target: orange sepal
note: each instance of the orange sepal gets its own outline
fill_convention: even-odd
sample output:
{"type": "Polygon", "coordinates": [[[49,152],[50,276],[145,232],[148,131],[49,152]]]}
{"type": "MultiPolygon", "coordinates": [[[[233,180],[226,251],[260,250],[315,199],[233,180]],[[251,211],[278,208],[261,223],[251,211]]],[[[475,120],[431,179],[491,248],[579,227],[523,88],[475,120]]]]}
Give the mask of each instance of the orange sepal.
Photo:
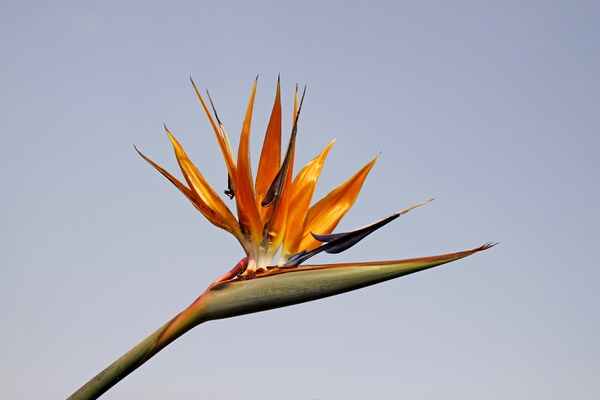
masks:
{"type": "Polygon", "coordinates": [[[215,116],[219,124],[218,129],[205,103],[192,79],[190,78],[197,95],[200,100],[213,128],[223,155],[231,182],[232,189],[236,187],[236,166],[229,140],[224,128],[215,112],[215,116]]]}
{"type": "MultiPolygon", "coordinates": [[[[293,170],[295,147],[295,143],[292,143],[290,161],[283,190],[270,221],[268,235],[269,247],[278,249],[283,240],[283,234],[286,228],[287,215],[290,209],[290,203],[292,196],[292,186],[293,170]]],[[[267,214],[267,220],[271,215],[272,214],[267,214]]],[[[271,211],[272,206],[267,208],[271,211]]]]}
{"type": "MultiPolygon", "coordinates": [[[[185,178],[190,190],[201,207],[197,207],[210,222],[231,232],[240,239],[239,232],[239,226],[237,220],[220,197],[216,193],[189,159],[181,146],[165,126],[165,129],[173,145],[178,163],[185,178]]],[[[180,185],[175,185],[181,190],[180,185]]],[[[165,175],[172,181],[173,181],[169,176],[165,175]]],[[[165,173],[159,169],[160,172],[165,173]]]]}
{"type": "Polygon", "coordinates": [[[266,193],[277,174],[279,170],[281,161],[281,149],[282,111],[280,99],[280,84],[278,79],[276,96],[272,112],[265,136],[257,173],[255,186],[257,207],[260,211],[263,224],[271,216],[271,207],[262,207],[261,203],[266,193]]]}
{"type": "Polygon", "coordinates": [[[303,228],[306,218],[306,214],[308,209],[321,171],[328,153],[335,140],[325,148],[321,154],[314,159],[301,170],[293,181],[291,193],[292,197],[287,218],[285,235],[283,243],[282,256],[286,258],[298,252],[300,243],[304,232],[303,228]]]}
{"type": "MultiPolygon", "coordinates": [[[[134,146],[135,149],[138,153],[144,159],[164,176],[179,189],[202,214],[206,216],[207,213],[211,214],[211,210],[195,195],[195,193],[165,170],[159,166],[147,157],[142,153],[134,146]]],[[[209,219],[213,224],[229,232],[232,232],[232,229],[228,225],[221,221],[213,221],[209,219]]]]}
{"type": "Polygon", "coordinates": [[[257,83],[257,81],[255,81],[242,129],[238,151],[238,155],[236,177],[236,198],[239,220],[246,233],[251,237],[253,242],[259,243],[262,237],[263,224],[256,203],[250,163],[249,142],[252,112],[257,83]]]}
{"type": "Polygon", "coordinates": [[[320,246],[322,244],[311,236],[310,232],[318,234],[328,234],[333,231],[341,219],[353,205],[361,189],[365,179],[378,157],[376,157],[342,185],[332,191],[324,198],[315,204],[308,210],[302,239],[297,250],[304,250],[309,251],[320,246]]]}

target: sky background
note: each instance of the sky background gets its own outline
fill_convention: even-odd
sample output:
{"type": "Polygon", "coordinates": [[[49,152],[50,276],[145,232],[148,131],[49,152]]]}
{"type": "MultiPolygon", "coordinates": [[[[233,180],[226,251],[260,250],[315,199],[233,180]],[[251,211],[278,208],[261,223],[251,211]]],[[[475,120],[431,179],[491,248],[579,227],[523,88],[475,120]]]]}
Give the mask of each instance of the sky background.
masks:
{"type": "Polygon", "coordinates": [[[180,177],[164,122],[219,194],[226,188],[226,169],[216,141],[188,78],[209,89],[235,149],[254,78],[259,75],[251,144],[255,170],[278,79],[281,73],[285,136],[291,128],[294,85],[308,85],[297,139],[296,172],[336,137],[313,199],[320,199],[381,152],[355,204],[337,230],[354,229],[435,196],[435,201],[410,212],[341,255],[318,255],[313,263],[390,260],[449,253],[474,248],[492,240],[500,245],[460,261],[350,293],[302,305],[203,324],[183,336],[104,395],[102,399],[286,399],[290,400],[417,399],[600,399],[600,211],[600,3],[591,1],[415,2],[377,1],[231,2],[29,2],[3,1],[0,5],[0,185],[0,397],[8,399],[61,399],[67,396],[195,300],[211,282],[244,257],[234,237],[212,226],[173,186],[135,153],[134,145],[159,164],[180,177]]]}

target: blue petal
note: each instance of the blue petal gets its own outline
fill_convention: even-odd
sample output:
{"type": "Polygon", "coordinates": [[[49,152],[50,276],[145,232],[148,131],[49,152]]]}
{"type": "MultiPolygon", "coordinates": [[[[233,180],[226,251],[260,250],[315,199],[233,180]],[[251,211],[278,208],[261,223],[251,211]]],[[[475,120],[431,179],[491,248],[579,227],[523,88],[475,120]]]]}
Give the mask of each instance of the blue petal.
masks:
{"type": "Polygon", "coordinates": [[[311,232],[312,236],[317,240],[326,243],[319,247],[309,252],[304,250],[290,257],[284,265],[287,266],[294,265],[298,265],[315,255],[324,251],[331,254],[336,254],[344,251],[353,246],[368,235],[409,211],[434,199],[431,199],[397,213],[364,227],[351,231],[341,233],[322,235],[318,235],[311,232]]]}

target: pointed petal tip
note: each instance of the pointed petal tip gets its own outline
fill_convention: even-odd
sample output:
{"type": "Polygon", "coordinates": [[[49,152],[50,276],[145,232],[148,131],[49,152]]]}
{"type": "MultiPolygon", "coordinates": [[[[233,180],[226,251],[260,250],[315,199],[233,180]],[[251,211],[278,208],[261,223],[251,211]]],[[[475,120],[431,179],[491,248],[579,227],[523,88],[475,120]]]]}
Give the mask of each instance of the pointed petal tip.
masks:
{"type": "Polygon", "coordinates": [[[196,85],[191,76],[190,75],[190,80],[198,96],[200,97],[200,95],[196,85]]]}
{"type": "Polygon", "coordinates": [[[145,158],[145,157],[141,151],[137,148],[135,144],[133,146],[137,153],[144,158],[145,158]]]}
{"type": "Polygon", "coordinates": [[[206,91],[209,101],[213,110],[213,112],[220,126],[221,124],[221,123],[217,114],[216,110],[209,92],[207,88],[206,91]]]}
{"type": "Polygon", "coordinates": [[[420,206],[428,203],[436,199],[434,198],[431,199],[426,201],[425,201],[413,206],[406,209],[395,214],[395,215],[399,216],[404,214],[420,206]]]}
{"type": "Polygon", "coordinates": [[[172,134],[165,125],[164,127],[166,132],[169,137],[170,140],[173,141],[175,140],[174,136],[172,134]]]}
{"type": "Polygon", "coordinates": [[[136,151],[139,155],[145,159],[147,159],[147,157],[137,148],[135,144],[133,146],[136,151]]]}
{"type": "Polygon", "coordinates": [[[499,242],[487,242],[482,246],[474,250],[478,251],[485,250],[493,247],[499,244],[499,242]]]}

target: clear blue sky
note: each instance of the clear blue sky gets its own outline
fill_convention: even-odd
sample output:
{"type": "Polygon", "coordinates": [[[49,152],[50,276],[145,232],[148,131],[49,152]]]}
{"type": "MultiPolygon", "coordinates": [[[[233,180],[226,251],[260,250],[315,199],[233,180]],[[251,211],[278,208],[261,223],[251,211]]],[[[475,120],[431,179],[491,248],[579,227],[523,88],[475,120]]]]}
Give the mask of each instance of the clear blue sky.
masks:
{"type": "Polygon", "coordinates": [[[340,230],[353,229],[430,198],[437,200],[399,218],[344,254],[315,256],[314,263],[400,259],[466,250],[494,240],[499,246],[461,261],[348,294],[303,305],[204,324],[182,337],[107,393],[102,399],[287,399],[291,400],[426,399],[600,399],[600,227],[600,5],[596,2],[406,2],[384,1],[330,2],[27,2],[5,1],[0,4],[0,170],[0,397],[10,399],[62,399],[191,303],[214,280],[244,256],[234,238],[210,225],[171,184],[137,156],[132,145],[175,174],[178,168],[162,124],[166,124],[219,193],[226,187],[225,165],[212,132],[188,78],[210,91],[235,148],[254,78],[260,74],[252,133],[252,153],[256,164],[274,95],[277,77],[281,73],[285,127],[290,127],[294,84],[308,85],[297,142],[297,169],[315,156],[336,137],[315,195],[320,198],[382,152],[355,205],[340,226],[340,230]]]}

